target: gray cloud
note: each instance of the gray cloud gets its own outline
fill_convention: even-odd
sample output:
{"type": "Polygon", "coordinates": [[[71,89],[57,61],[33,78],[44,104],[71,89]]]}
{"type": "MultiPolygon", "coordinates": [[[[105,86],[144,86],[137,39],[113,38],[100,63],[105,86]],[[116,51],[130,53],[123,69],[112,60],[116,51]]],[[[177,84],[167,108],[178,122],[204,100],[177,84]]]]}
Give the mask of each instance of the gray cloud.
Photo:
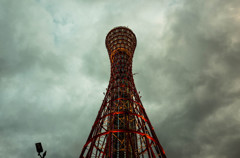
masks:
{"type": "Polygon", "coordinates": [[[135,77],[136,88],[141,91],[142,101],[161,143],[166,151],[168,157],[185,157],[196,158],[205,157],[210,158],[239,157],[240,134],[239,115],[240,74],[239,37],[240,13],[238,1],[192,1],[188,0],[170,1],[120,1],[116,2],[108,1],[60,1],[28,0],[17,2],[2,0],[0,4],[0,109],[0,157],[10,158],[29,157],[37,157],[34,144],[41,140],[44,148],[49,151],[47,157],[78,157],[87,138],[104,96],[102,92],[107,88],[110,72],[110,65],[104,43],[106,35],[111,28],[121,25],[128,26],[136,33],[138,43],[134,57],[133,72],[139,72],[135,77]]]}
{"type": "Polygon", "coordinates": [[[145,74],[141,79],[139,85],[144,85],[148,80],[143,89],[143,95],[146,102],[150,105],[149,108],[158,104],[158,103],[165,108],[159,108],[159,111],[152,110],[153,116],[152,120],[156,120],[161,110],[163,116],[159,123],[155,122],[160,139],[165,147],[169,157],[200,157],[236,157],[240,154],[237,148],[240,141],[239,130],[239,110],[238,106],[239,102],[239,68],[239,56],[238,58],[239,46],[234,42],[238,41],[239,30],[235,28],[239,27],[239,19],[236,18],[235,8],[240,5],[236,2],[225,4],[215,1],[210,3],[200,4],[198,2],[186,1],[184,5],[169,12],[168,17],[169,21],[167,24],[166,31],[158,41],[165,42],[159,44],[159,48],[155,48],[154,52],[158,53],[158,50],[164,50],[164,56],[161,58],[156,58],[157,55],[150,56],[146,59],[150,64],[145,66],[143,71],[145,74]],[[225,144],[227,144],[233,148],[227,148],[225,144]],[[164,86],[155,86],[160,83],[164,86]],[[158,99],[154,94],[159,94],[158,99]],[[155,76],[155,83],[150,82],[153,81],[155,76]]]}

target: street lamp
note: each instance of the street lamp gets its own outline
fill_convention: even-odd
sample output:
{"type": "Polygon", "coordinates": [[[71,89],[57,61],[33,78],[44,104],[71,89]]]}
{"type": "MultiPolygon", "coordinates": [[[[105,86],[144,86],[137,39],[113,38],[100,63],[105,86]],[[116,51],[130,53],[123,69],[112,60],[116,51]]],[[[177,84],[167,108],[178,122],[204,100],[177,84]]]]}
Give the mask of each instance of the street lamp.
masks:
{"type": "Polygon", "coordinates": [[[38,155],[40,158],[44,158],[46,155],[47,151],[44,152],[42,156],[40,153],[43,152],[43,148],[42,147],[41,142],[38,143],[35,143],[36,149],[38,153],[38,155]]]}

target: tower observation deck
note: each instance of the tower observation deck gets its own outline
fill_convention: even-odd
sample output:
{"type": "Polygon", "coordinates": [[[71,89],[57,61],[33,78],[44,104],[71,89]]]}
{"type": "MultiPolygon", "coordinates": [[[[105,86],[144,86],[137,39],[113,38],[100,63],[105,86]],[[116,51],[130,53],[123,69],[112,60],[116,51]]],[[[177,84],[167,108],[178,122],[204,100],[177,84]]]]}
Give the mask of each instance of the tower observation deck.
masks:
{"type": "Polygon", "coordinates": [[[92,157],[99,158],[141,158],[145,157],[154,158],[166,158],[165,153],[156,135],[143,106],[138,93],[135,87],[132,71],[132,60],[137,42],[135,34],[127,27],[120,26],[112,29],[107,35],[105,43],[108,51],[111,65],[111,74],[109,83],[106,94],[90,133],[85,145],[84,146],[81,153],[80,158],[88,158],[92,157]]]}

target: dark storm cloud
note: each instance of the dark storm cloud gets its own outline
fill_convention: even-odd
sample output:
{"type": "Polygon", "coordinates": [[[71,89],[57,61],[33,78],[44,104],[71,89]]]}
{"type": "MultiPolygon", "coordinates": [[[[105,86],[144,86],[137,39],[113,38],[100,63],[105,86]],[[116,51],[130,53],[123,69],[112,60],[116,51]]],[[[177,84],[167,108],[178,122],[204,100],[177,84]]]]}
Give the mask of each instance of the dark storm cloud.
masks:
{"type": "Polygon", "coordinates": [[[121,25],[129,26],[136,34],[138,42],[137,48],[134,56],[133,71],[139,73],[135,76],[136,88],[141,91],[142,101],[144,105],[161,143],[166,151],[168,157],[212,158],[223,157],[239,157],[240,134],[239,115],[240,74],[239,37],[240,13],[238,1],[138,1],[131,2],[127,1],[94,1],[33,1],[27,0],[16,3],[6,0],[0,2],[0,112],[0,157],[12,158],[27,157],[37,157],[34,146],[35,142],[42,141],[44,149],[48,150],[48,157],[78,157],[89,133],[104,96],[102,92],[107,88],[110,72],[110,65],[104,43],[105,36],[109,30],[116,26],[121,25]]]}
{"type": "MultiPolygon", "coordinates": [[[[214,1],[203,3],[199,1],[185,1],[184,5],[176,8],[168,13],[168,18],[167,29],[162,37],[161,42],[165,40],[165,43],[159,43],[159,47],[165,47],[163,52],[158,52],[157,48],[153,51],[156,53],[162,53],[167,54],[162,57],[148,56],[144,62],[145,64],[144,68],[137,69],[146,75],[139,75],[138,83],[139,87],[143,87],[142,93],[147,104],[150,109],[157,104],[164,106],[164,108],[158,108],[162,111],[155,114],[151,117],[155,121],[161,112],[165,120],[154,123],[159,133],[160,140],[165,147],[169,157],[238,157],[240,154],[238,147],[240,142],[239,109],[239,98],[240,94],[239,87],[240,80],[239,69],[240,64],[239,51],[239,37],[240,33],[238,28],[240,24],[239,15],[239,2],[235,1],[223,3],[224,2],[214,1]],[[164,86],[154,86],[161,83],[164,86]],[[155,80],[155,83],[151,82],[155,80]]],[[[148,110],[154,113],[154,111],[148,110]]]]}

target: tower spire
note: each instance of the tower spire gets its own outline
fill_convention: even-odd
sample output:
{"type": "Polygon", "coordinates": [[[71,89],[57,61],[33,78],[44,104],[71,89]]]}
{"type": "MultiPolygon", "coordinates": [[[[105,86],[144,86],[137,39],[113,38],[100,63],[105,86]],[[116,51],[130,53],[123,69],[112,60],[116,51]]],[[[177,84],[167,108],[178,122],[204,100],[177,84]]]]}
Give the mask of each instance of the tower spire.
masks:
{"type": "Polygon", "coordinates": [[[90,133],[86,143],[83,148],[81,153],[80,158],[88,158],[92,157],[99,158],[118,158],[140,158],[144,157],[155,158],[155,157],[162,158],[166,158],[165,153],[156,135],[143,106],[138,93],[135,87],[132,71],[132,60],[137,42],[135,34],[127,27],[120,26],[112,29],[107,35],[105,43],[108,51],[111,65],[111,75],[106,94],[90,133]]]}

